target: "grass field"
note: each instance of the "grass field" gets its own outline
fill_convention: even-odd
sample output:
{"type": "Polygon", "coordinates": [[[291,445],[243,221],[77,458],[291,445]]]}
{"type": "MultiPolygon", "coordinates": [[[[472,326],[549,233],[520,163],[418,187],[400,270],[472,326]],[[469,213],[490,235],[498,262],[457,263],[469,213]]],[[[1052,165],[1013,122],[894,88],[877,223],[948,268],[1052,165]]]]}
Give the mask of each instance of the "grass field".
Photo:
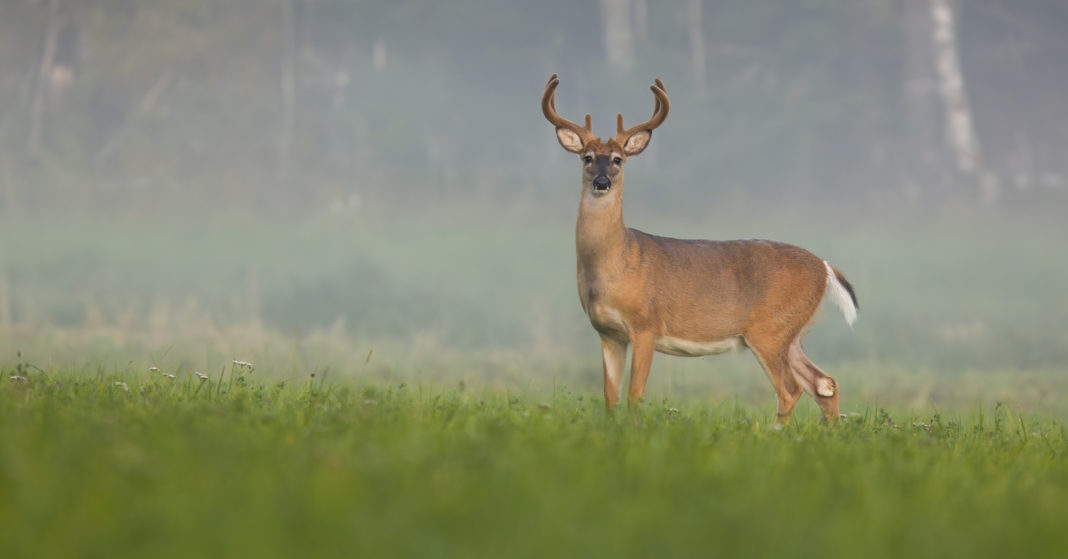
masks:
{"type": "Polygon", "coordinates": [[[756,224],[710,220],[706,231],[650,226],[666,234],[726,238],[761,236],[797,241],[843,268],[859,292],[862,316],[852,331],[830,312],[806,340],[810,356],[840,382],[844,420],[835,428],[823,424],[810,398],[803,399],[786,429],[773,429],[774,394],[752,356],[743,353],[706,359],[656,358],[641,412],[603,410],[596,338],[576,302],[570,224],[364,223],[167,225],[4,222],[0,234],[0,557],[286,557],[299,556],[512,557],[947,557],[1064,556],[1068,551],[1068,433],[1068,297],[1068,262],[1058,250],[1066,228],[1056,219],[978,216],[902,224],[890,219],[825,227],[786,218],[756,224]],[[255,362],[255,371],[233,364],[234,359],[255,362]]]}
{"type": "Polygon", "coordinates": [[[592,392],[458,389],[404,383],[338,386],[308,378],[304,383],[268,384],[237,366],[219,378],[125,372],[95,375],[39,370],[0,385],[0,519],[3,557],[291,557],[295,556],[438,557],[756,557],[1054,557],[1068,549],[1063,521],[1068,515],[1068,435],[1060,421],[992,405],[962,413],[922,413],[869,408],[831,429],[806,413],[780,431],[768,425],[769,410],[671,400],[648,402],[640,412],[607,413],[592,392]]]}

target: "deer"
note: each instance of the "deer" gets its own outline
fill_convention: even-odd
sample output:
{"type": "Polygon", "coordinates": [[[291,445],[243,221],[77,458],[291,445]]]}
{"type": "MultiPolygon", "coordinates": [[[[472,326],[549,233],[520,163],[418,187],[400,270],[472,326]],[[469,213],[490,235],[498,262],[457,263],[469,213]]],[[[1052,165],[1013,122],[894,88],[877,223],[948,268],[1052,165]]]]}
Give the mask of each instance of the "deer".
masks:
{"type": "Polygon", "coordinates": [[[553,73],[545,87],[540,106],[545,117],[555,128],[556,136],[564,150],[580,156],[582,184],[575,232],[578,292],[581,306],[601,340],[605,405],[610,411],[619,403],[623,369],[628,347],[631,353],[628,407],[639,408],[655,352],[691,358],[747,348],[762,366],[778,397],[776,425],[786,425],[802,392],[810,394],[831,424],[839,419],[839,391],[837,382],[806,357],[801,342],[823,300],[828,297],[839,307],[851,328],[860,309],[853,287],[839,270],[804,248],[786,243],[767,240],[689,240],[652,235],[624,225],[622,206],[625,162],[648,148],[652,132],[664,122],[671,106],[663,83],[658,77],[651,88],[655,100],[653,116],[643,123],[624,129],[622,113],[618,115],[616,135],[606,142],[594,135],[589,113],[583,127],[558,115],[554,97],[560,79],[553,73]]]}

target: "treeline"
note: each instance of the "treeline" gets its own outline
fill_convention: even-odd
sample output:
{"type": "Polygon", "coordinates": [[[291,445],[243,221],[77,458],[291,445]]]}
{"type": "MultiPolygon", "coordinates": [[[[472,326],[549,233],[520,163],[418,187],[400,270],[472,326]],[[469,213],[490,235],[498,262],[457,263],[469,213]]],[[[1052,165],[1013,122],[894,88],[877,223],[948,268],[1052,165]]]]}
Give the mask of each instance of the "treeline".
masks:
{"type": "Polygon", "coordinates": [[[357,210],[368,204],[436,204],[444,201],[533,202],[557,192],[563,157],[537,107],[548,74],[561,73],[558,109],[576,120],[589,110],[599,134],[611,131],[617,110],[632,122],[647,118],[653,106],[647,86],[655,75],[665,79],[673,113],[634,173],[644,182],[667,184],[690,200],[748,197],[925,201],[960,198],[1002,203],[1008,200],[1062,198],[1068,187],[1065,153],[1068,76],[1068,6],[1056,0],[1006,1],[889,0],[780,2],[603,0],[499,3],[355,0],[2,0],[0,7],[0,206],[9,214],[73,209],[179,213],[246,208],[275,214],[357,210]],[[956,56],[978,157],[975,169],[962,169],[949,127],[960,102],[945,92],[945,56],[956,56]],[[939,48],[940,5],[949,6],[952,53],[939,48]]]}

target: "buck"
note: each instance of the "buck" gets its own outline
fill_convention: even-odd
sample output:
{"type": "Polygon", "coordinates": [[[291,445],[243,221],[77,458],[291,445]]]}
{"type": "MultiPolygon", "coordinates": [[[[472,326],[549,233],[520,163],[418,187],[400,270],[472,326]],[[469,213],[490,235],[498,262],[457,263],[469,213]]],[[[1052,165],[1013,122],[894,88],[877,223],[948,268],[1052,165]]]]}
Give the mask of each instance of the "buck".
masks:
{"type": "Polygon", "coordinates": [[[663,83],[657,78],[651,88],[655,98],[654,112],[649,121],[624,129],[622,115],[618,115],[616,136],[605,142],[593,134],[590,114],[586,115],[584,127],[561,117],[555,109],[555,91],[560,81],[554,73],[546,85],[541,103],[544,115],[555,128],[558,141],[566,151],[579,155],[582,163],[582,186],[576,227],[577,279],[580,303],[601,340],[605,404],[610,409],[618,403],[627,348],[632,348],[628,404],[637,405],[642,397],[655,351],[676,356],[706,356],[744,347],[754,353],[778,395],[777,422],[787,422],[802,392],[810,394],[830,422],[839,419],[838,384],[804,356],[801,340],[823,299],[829,295],[852,326],[859,308],[853,288],[843,275],[826,261],[799,246],[766,240],[683,240],[652,235],[625,226],[622,213],[623,167],[628,158],[640,154],[649,144],[652,132],[666,120],[670,105],[663,83]]]}

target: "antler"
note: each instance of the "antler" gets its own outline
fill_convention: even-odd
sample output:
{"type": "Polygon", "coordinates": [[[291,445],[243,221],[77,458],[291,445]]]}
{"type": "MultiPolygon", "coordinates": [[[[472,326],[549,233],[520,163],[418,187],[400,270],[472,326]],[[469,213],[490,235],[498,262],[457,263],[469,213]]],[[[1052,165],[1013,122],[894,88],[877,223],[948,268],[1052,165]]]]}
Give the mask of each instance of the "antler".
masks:
{"type": "Polygon", "coordinates": [[[644,130],[651,131],[661,125],[665,120],[670,108],[669,102],[664,85],[660,79],[656,78],[654,84],[650,87],[655,97],[654,114],[648,121],[625,130],[623,124],[623,117],[620,113],[617,118],[617,134],[615,138],[618,143],[625,144],[628,138],[640,130],[644,130]]]}
{"type": "Polygon", "coordinates": [[[560,116],[555,109],[555,90],[559,83],[558,74],[553,74],[550,78],[545,89],[542,100],[542,107],[543,113],[549,122],[558,128],[563,128],[568,129],[576,133],[581,139],[583,143],[594,138],[592,127],[591,115],[587,114],[585,120],[585,128],[560,116]]]}

